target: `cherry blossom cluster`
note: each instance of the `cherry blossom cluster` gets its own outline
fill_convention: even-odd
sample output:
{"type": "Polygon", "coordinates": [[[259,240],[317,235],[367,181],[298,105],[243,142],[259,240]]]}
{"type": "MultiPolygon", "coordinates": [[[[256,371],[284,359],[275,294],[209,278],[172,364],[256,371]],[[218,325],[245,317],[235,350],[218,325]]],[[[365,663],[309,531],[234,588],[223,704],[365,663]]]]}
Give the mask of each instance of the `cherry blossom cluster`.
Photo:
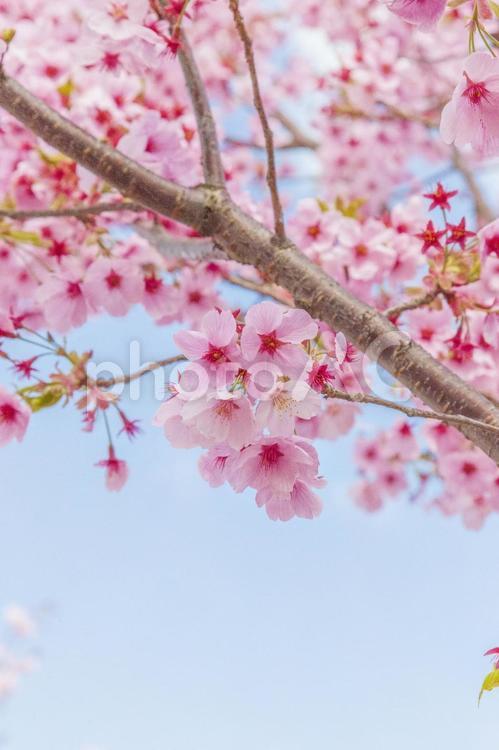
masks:
{"type": "MultiPolygon", "coordinates": [[[[129,206],[101,180],[45,145],[3,111],[0,115],[0,203],[0,354],[16,386],[0,388],[0,445],[23,438],[32,413],[72,400],[82,414],[84,431],[92,432],[99,421],[106,429],[107,453],[99,462],[111,491],[125,486],[129,469],[114,445],[114,431],[135,438],[141,430],[138,419],[129,417],[111,382],[92,380],[88,368],[91,352],[75,353],[64,338],[95,316],[123,317],[139,304],[156,325],[183,324],[173,341],[186,362],[155,418],[174,447],[203,449],[199,471],[212,487],[227,482],[236,493],[251,487],[271,518],[316,517],[322,505],[316,490],[323,486],[314,440],[334,440],[352,430],[362,409],[353,396],[371,393],[370,367],[341,335],[294,307],[290,296],[253,270],[211,252],[195,256],[204,241],[180,224],[129,206]],[[247,287],[280,300],[250,304],[243,295],[239,311],[227,302],[228,287],[247,287]],[[70,216],[16,216],[16,212],[70,211],[75,206],[95,207],[108,201],[117,207],[114,211],[70,216]],[[163,250],[175,244],[192,247],[192,255],[163,250]],[[352,403],[334,396],[334,389],[352,397],[352,403]]],[[[276,134],[279,172],[288,185],[286,232],[308,258],[356,296],[381,311],[432,354],[493,401],[499,400],[499,222],[453,218],[455,175],[434,178],[424,189],[410,171],[414,158],[445,166],[449,158],[464,166],[464,176],[485,157],[499,154],[499,61],[492,53],[497,26],[493,2],[426,0],[283,1],[270,5],[262,1],[242,4],[253,41],[265,103],[276,134]],[[310,196],[295,202],[303,175],[315,169],[310,196]],[[408,196],[396,202],[392,194],[402,186],[408,196]],[[295,103],[306,101],[306,119],[295,103]]],[[[250,215],[271,225],[270,203],[260,196],[264,179],[258,119],[247,112],[252,96],[246,64],[226,3],[221,0],[93,0],[82,4],[73,0],[0,2],[1,58],[6,71],[79,126],[161,176],[189,186],[202,182],[199,136],[178,61],[186,28],[216,113],[225,175],[230,193],[250,215]]],[[[369,511],[380,509],[388,499],[411,495],[476,529],[498,506],[497,467],[447,424],[411,425],[404,418],[374,437],[361,436],[355,453],[360,478],[352,492],[356,504],[369,511]]]]}
{"type": "Polygon", "coordinates": [[[322,486],[323,481],[318,475],[318,456],[311,442],[301,435],[301,425],[306,423],[321,412],[321,392],[335,377],[329,353],[337,343],[327,331],[320,333],[316,323],[304,310],[283,308],[272,302],[262,302],[249,308],[242,322],[230,311],[212,311],[205,315],[198,330],[180,332],[174,336],[176,344],[189,361],[177,384],[172,386],[173,396],[162,405],[155,418],[155,423],[164,427],[165,434],[175,447],[184,448],[198,446],[209,449],[200,459],[200,474],[215,488],[227,480],[237,493],[250,486],[256,490],[256,503],[265,507],[270,518],[284,520],[297,516],[311,518],[320,513],[321,501],[310,489],[322,486]]]}

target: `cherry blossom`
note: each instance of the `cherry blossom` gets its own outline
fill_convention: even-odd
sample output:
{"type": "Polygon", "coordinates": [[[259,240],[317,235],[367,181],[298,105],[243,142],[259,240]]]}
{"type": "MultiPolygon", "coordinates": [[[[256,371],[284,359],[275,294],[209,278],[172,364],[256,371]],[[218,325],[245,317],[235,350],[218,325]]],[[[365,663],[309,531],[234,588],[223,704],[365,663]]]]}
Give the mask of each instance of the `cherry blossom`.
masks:
{"type": "Polygon", "coordinates": [[[443,14],[448,0],[392,0],[389,6],[392,11],[408,22],[419,26],[424,29],[428,29],[434,26],[443,14]]]}
{"type": "Polygon", "coordinates": [[[0,386],[0,447],[14,439],[21,441],[24,437],[30,418],[30,410],[17,396],[13,395],[0,386]]]}
{"type": "Polygon", "coordinates": [[[457,146],[462,147],[469,143],[480,153],[496,153],[499,149],[499,60],[483,52],[476,52],[468,57],[465,63],[461,79],[455,88],[451,101],[443,108],[440,128],[443,140],[447,143],[455,142],[457,146]]]}
{"type": "Polygon", "coordinates": [[[98,462],[97,466],[106,469],[106,486],[109,491],[119,491],[127,481],[129,472],[126,462],[116,457],[114,449],[111,445],[108,452],[108,458],[98,462]]]}
{"type": "Polygon", "coordinates": [[[261,362],[270,362],[282,369],[283,374],[301,374],[306,364],[307,358],[305,352],[294,345],[299,344],[304,340],[314,338],[317,332],[317,325],[312,319],[309,314],[302,310],[285,310],[270,302],[263,302],[251,307],[246,316],[246,323],[241,338],[241,347],[243,356],[250,361],[258,357],[261,362]]]}
{"type": "MultiPolygon", "coordinates": [[[[227,483],[235,492],[250,491],[271,519],[314,518],[325,501],[333,510],[339,495],[334,481],[323,488],[315,441],[351,439],[357,476],[347,495],[358,508],[372,513],[401,499],[432,508],[477,530],[499,508],[497,467],[451,423],[393,416],[381,430],[362,400],[379,397],[372,366],[361,352],[375,344],[362,330],[353,346],[351,332],[381,315],[492,404],[499,400],[499,226],[476,174],[499,149],[499,68],[492,53],[497,24],[491,2],[448,4],[442,0],[356,0],[352,3],[297,0],[269,5],[259,0],[242,6],[255,51],[260,86],[277,149],[277,191],[284,209],[284,229],[258,270],[251,255],[275,223],[273,202],[267,192],[264,146],[245,59],[228,7],[222,3],[136,0],[39,3],[0,3],[0,27],[3,37],[0,52],[6,73],[93,138],[128,158],[125,178],[117,186],[115,166],[90,172],[87,156],[76,161],[44,133],[36,135],[11,114],[1,113],[0,358],[9,388],[0,390],[0,443],[23,438],[31,413],[38,420],[56,404],[78,409],[86,439],[105,441],[106,458],[99,462],[111,490],[123,487],[129,471],[118,444],[128,436],[130,451],[151,419],[142,403],[126,403],[127,384],[140,382],[148,367],[116,378],[94,377],[90,364],[94,342],[76,347],[104,313],[121,318],[140,305],[124,326],[132,338],[137,314],[145,338],[148,325],[160,325],[164,342],[151,369],[177,364],[153,421],[175,449],[200,449],[199,472],[211,487],[227,483]],[[224,190],[206,177],[208,120],[193,105],[181,55],[189,41],[205,89],[195,103],[211,102],[221,151],[222,173],[237,211],[224,214],[213,237],[207,228],[224,190]],[[337,327],[315,318],[328,285],[366,304],[355,321],[336,310],[337,327]],[[145,169],[152,173],[150,185],[180,184],[173,208],[152,207],[150,186],[144,204],[127,206],[145,169]],[[279,274],[282,258],[296,259],[300,250],[321,289],[291,273],[279,274]],[[194,193],[202,220],[184,222],[183,205],[194,193]],[[306,56],[294,30],[301,28],[319,53],[306,56]],[[244,213],[248,235],[233,231],[237,212],[244,213]],[[335,54],[319,54],[324,44],[335,54]],[[281,24],[285,12],[290,32],[281,24]]],[[[394,383],[391,394],[404,410],[426,405],[394,383]]],[[[334,479],[334,460],[321,470],[334,479]]]]}

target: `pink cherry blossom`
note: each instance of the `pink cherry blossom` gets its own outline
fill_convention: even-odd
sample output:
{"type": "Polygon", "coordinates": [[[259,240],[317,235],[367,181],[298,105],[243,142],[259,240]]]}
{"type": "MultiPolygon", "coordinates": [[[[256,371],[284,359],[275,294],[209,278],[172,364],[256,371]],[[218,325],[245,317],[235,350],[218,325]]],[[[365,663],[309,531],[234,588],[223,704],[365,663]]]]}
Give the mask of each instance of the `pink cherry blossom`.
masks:
{"type": "Polygon", "coordinates": [[[415,336],[422,346],[433,354],[437,354],[444,350],[445,342],[452,338],[455,332],[455,327],[454,317],[448,307],[446,305],[440,310],[419,309],[408,312],[409,326],[409,330],[411,335],[415,336]]]}
{"type": "Polygon", "coordinates": [[[128,478],[129,473],[127,463],[120,459],[116,458],[114,448],[110,446],[107,459],[102,460],[97,463],[97,467],[105,468],[106,472],[106,486],[109,491],[120,491],[125,484],[128,478]]]}
{"type": "Polygon", "coordinates": [[[26,404],[18,397],[9,393],[7,390],[0,386],[0,447],[14,439],[21,441],[25,434],[30,417],[30,411],[26,404]]]}
{"type": "Polygon", "coordinates": [[[297,480],[294,485],[290,493],[280,494],[273,493],[271,489],[264,489],[257,492],[256,498],[256,502],[259,507],[264,506],[268,517],[273,520],[287,521],[296,516],[301,518],[312,519],[320,515],[323,506],[320,498],[314,493],[309,488],[304,482],[297,480]]]}
{"type": "Polygon", "coordinates": [[[235,344],[237,336],[236,331],[236,320],[230,311],[214,311],[206,313],[200,324],[201,331],[180,331],[174,335],[174,339],[181,352],[194,361],[201,361],[211,368],[237,358],[239,351],[235,344]]]}
{"type": "Polygon", "coordinates": [[[96,260],[86,272],[83,288],[84,292],[96,310],[103,310],[114,316],[122,316],[126,314],[132,305],[141,299],[143,292],[143,280],[137,268],[123,260],[118,260],[104,257],[96,260]]]}
{"type": "Polygon", "coordinates": [[[307,420],[315,416],[321,411],[322,401],[318,393],[313,390],[303,381],[295,381],[289,380],[277,386],[264,400],[260,401],[256,411],[257,423],[262,429],[266,427],[270,435],[292,436],[295,430],[296,420],[307,420]]]}
{"type": "Polygon", "coordinates": [[[93,310],[88,292],[83,282],[84,276],[84,270],[81,264],[74,259],[62,260],[57,273],[49,274],[37,290],[37,299],[41,306],[48,326],[55,332],[65,333],[72,329],[83,325],[93,310]]]}
{"type": "Polygon", "coordinates": [[[380,487],[376,484],[367,481],[363,481],[354,486],[353,497],[355,504],[363,510],[371,513],[379,511],[384,505],[380,487]]]}
{"type": "Polygon", "coordinates": [[[497,473],[494,462],[478,451],[466,451],[450,452],[439,458],[438,463],[439,471],[451,488],[464,493],[479,494],[484,486],[490,486],[497,473]]]}
{"type": "Polygon", "coordinates": [[[263,302],[251,307],[246,316],[245,326],[241,336],[241,348],[246,361],[271,362],[286,373],[299,375],[304,369],[307,362],[307,356],[305,351],[295,345],[303,341],[313,339],[317,333],[317,325],[306,311],[298,309],[286,310],[271,302],[263,302]]]}
{"type": "Polygon", "coordinates": [[[187,427],[192,426],[213,443],[217,444],[224,443],[235,449],[240,449],[252,441],[256,433],[256,428],[254,416],[250,403],[247,398],[231,394],[227,394],[225,398],[218,398],[213,394],[206,397],[186,402],[181,413],[182,421],[187,427]]]}
{"type": "Polygon", "coordinates": [[[150,167],[169,179],[178,179],[188,183],[192,180],[188,175],[193,177],[195,173],[195,167],[194,154],[181,139],[178,126],[165,120],[162,120],[159,112],[152,110],[146,112],[143,117],[133,123],[129,131],[120,141],[118,145],[119,149],[128,156],[150,167]]]}
{"type": "Polygon", "coordinates": [[[286,438],[271,437],[263,438],[241,451],[239,458],[235,461],[232,468],[230,481],[235,490],[239,492],[249,486],[257,490],[265,490],[270,489],[276,496],[291,492],[297,479],[314,482],[317,476],[318,466],[317,454],[305,441],[299,438],[286,438]]]}
{"type": "Polygon", "coordinates": [[[496,219],[482,228],[478,234],[482,256],[485,261],[490,255],[499,258],[499,219],[496,219]]]}
{"type": "Polygon", "coordinates": [[[443,140],[447,143],[454,143],[460,148],[469,143],[481,154],[494,154],[499,152],[499,60],[483,52],[476,52],[469,56],[465,63],[461,79],[455,89],[451,101],[443,108],[440,127],[443,140]]]}
{"type": "Polygon", "coordinates": [[[198,464],[201,475],[208,483],[212,487],[219,487],[227,481],[230,474],[232,462],[239,453],[226,445],[211,448],[204,454],[200,458],[198,464]]]}
{"type": "Polygon", "coordinates": [[[444,13],[447,2],[447,0],[392,0],[389,5],[390,9],[396,14],[409,23],[417,25],[424,29],[429,29],[435,25],[444,13]]]}

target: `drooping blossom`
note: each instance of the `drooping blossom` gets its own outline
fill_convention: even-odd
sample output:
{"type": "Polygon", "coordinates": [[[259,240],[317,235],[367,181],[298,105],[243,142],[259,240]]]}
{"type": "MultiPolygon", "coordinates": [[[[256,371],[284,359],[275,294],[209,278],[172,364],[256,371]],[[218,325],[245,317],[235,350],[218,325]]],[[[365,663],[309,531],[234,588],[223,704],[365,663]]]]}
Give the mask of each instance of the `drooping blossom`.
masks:
{"type": "Polygon", "coordinates": [[[409,23],[416,25],[423,29],[430,29],[437,23],[444,13],[447,2],[447,0],[392,0],[389,5],[390,9],[404,20],[409,23]]]}
{"type": "Polygon", "coordinates": [[[318,469],[318,457],[313,447],[301,438],[263,438],[241,451],[239,457],[232,463],[230,481],[237,493],[249,486],[257,490],[256,501],[260,506],[265,505],[269,516],[281,520],[287,520],[295,515],[305,514],[304,517],[312,517],[319,512],[319,503],[304,490],[311,486],[322,486],[323,482],[317,475],[318,469]]]}
{"type": "Polygon", "coordinates": [[[14,439],[21,441],[25,434],[30,417],[30,411],[27,405],[23,401],[0,386],[0,447],[14,439]]]}
{"type": "Polygon", "coordinates": [[[128,478],[129,473],[127,463],[123,460],[116,458],[114,448],[110,445],[108,452],[108,458],[102,460],[97,463],[97,466],[106,469],[106,486],[109,491],[119,491],[125,484],[128,478]]]}
{"type": "Polygon", "coordinates": [[[499,59],[483,52],[475,52],[467,58],[461,77],[455,89],[451,100],[447,103],[442,112],[440,129],[443,140],[447,143],[454,143],[461,148],[469,144],[481,154],[495,154],[499,152],[499,59]]]}

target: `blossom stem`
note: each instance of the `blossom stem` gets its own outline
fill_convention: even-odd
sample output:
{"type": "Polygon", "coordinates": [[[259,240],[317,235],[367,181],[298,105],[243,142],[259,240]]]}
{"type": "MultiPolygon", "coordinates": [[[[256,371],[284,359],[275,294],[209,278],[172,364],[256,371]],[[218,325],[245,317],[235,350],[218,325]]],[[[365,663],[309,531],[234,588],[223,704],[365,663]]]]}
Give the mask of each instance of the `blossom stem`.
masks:
{"type": "Polygon", "coordinates": [[[273,209],[276,235],[281,239],[285,239],[285,233],[283,212],[278,190],[273,133],[267,117],[260,89],[253,49],[253,44],[239,7],[239,0],[229,0],[229,4],[237,31],[243,44],[246,62],[249,69],[253,92],[254,105],[259,117],[264,136],[267,156],[267,182],[271,196],[273,209]]]}
{"type": "Polygon", "coordinates": [[[83,220],[91,216],[108,213],[127,211],[136,212],[143,212],[147,210],[141,205],[137,203],[124,201],[120,203],[107,202],[105,203],[100,203],[90,206],[82,205],[57,209],[23,210],[0,210],[0,218],[6,218],[14,220],[27,220],[39,218],[43,218],[72,217],[83,220]]]}
{"type": "Polygon", "coordinates": [[[460,415],[454,415],[404,406],[401,404],[385,399],[361,393],[351,393],[339,390],[332,387],[328,386],[324,394],[329,398],[335,398],[351,402],[383,406],[383,407],[399,411],[410,417],[417,418],[422,418],[440,421],[453,426],[470,426],[488,430],[499,436],[499,426],[492,425],[487,423],[460,415]]]}

